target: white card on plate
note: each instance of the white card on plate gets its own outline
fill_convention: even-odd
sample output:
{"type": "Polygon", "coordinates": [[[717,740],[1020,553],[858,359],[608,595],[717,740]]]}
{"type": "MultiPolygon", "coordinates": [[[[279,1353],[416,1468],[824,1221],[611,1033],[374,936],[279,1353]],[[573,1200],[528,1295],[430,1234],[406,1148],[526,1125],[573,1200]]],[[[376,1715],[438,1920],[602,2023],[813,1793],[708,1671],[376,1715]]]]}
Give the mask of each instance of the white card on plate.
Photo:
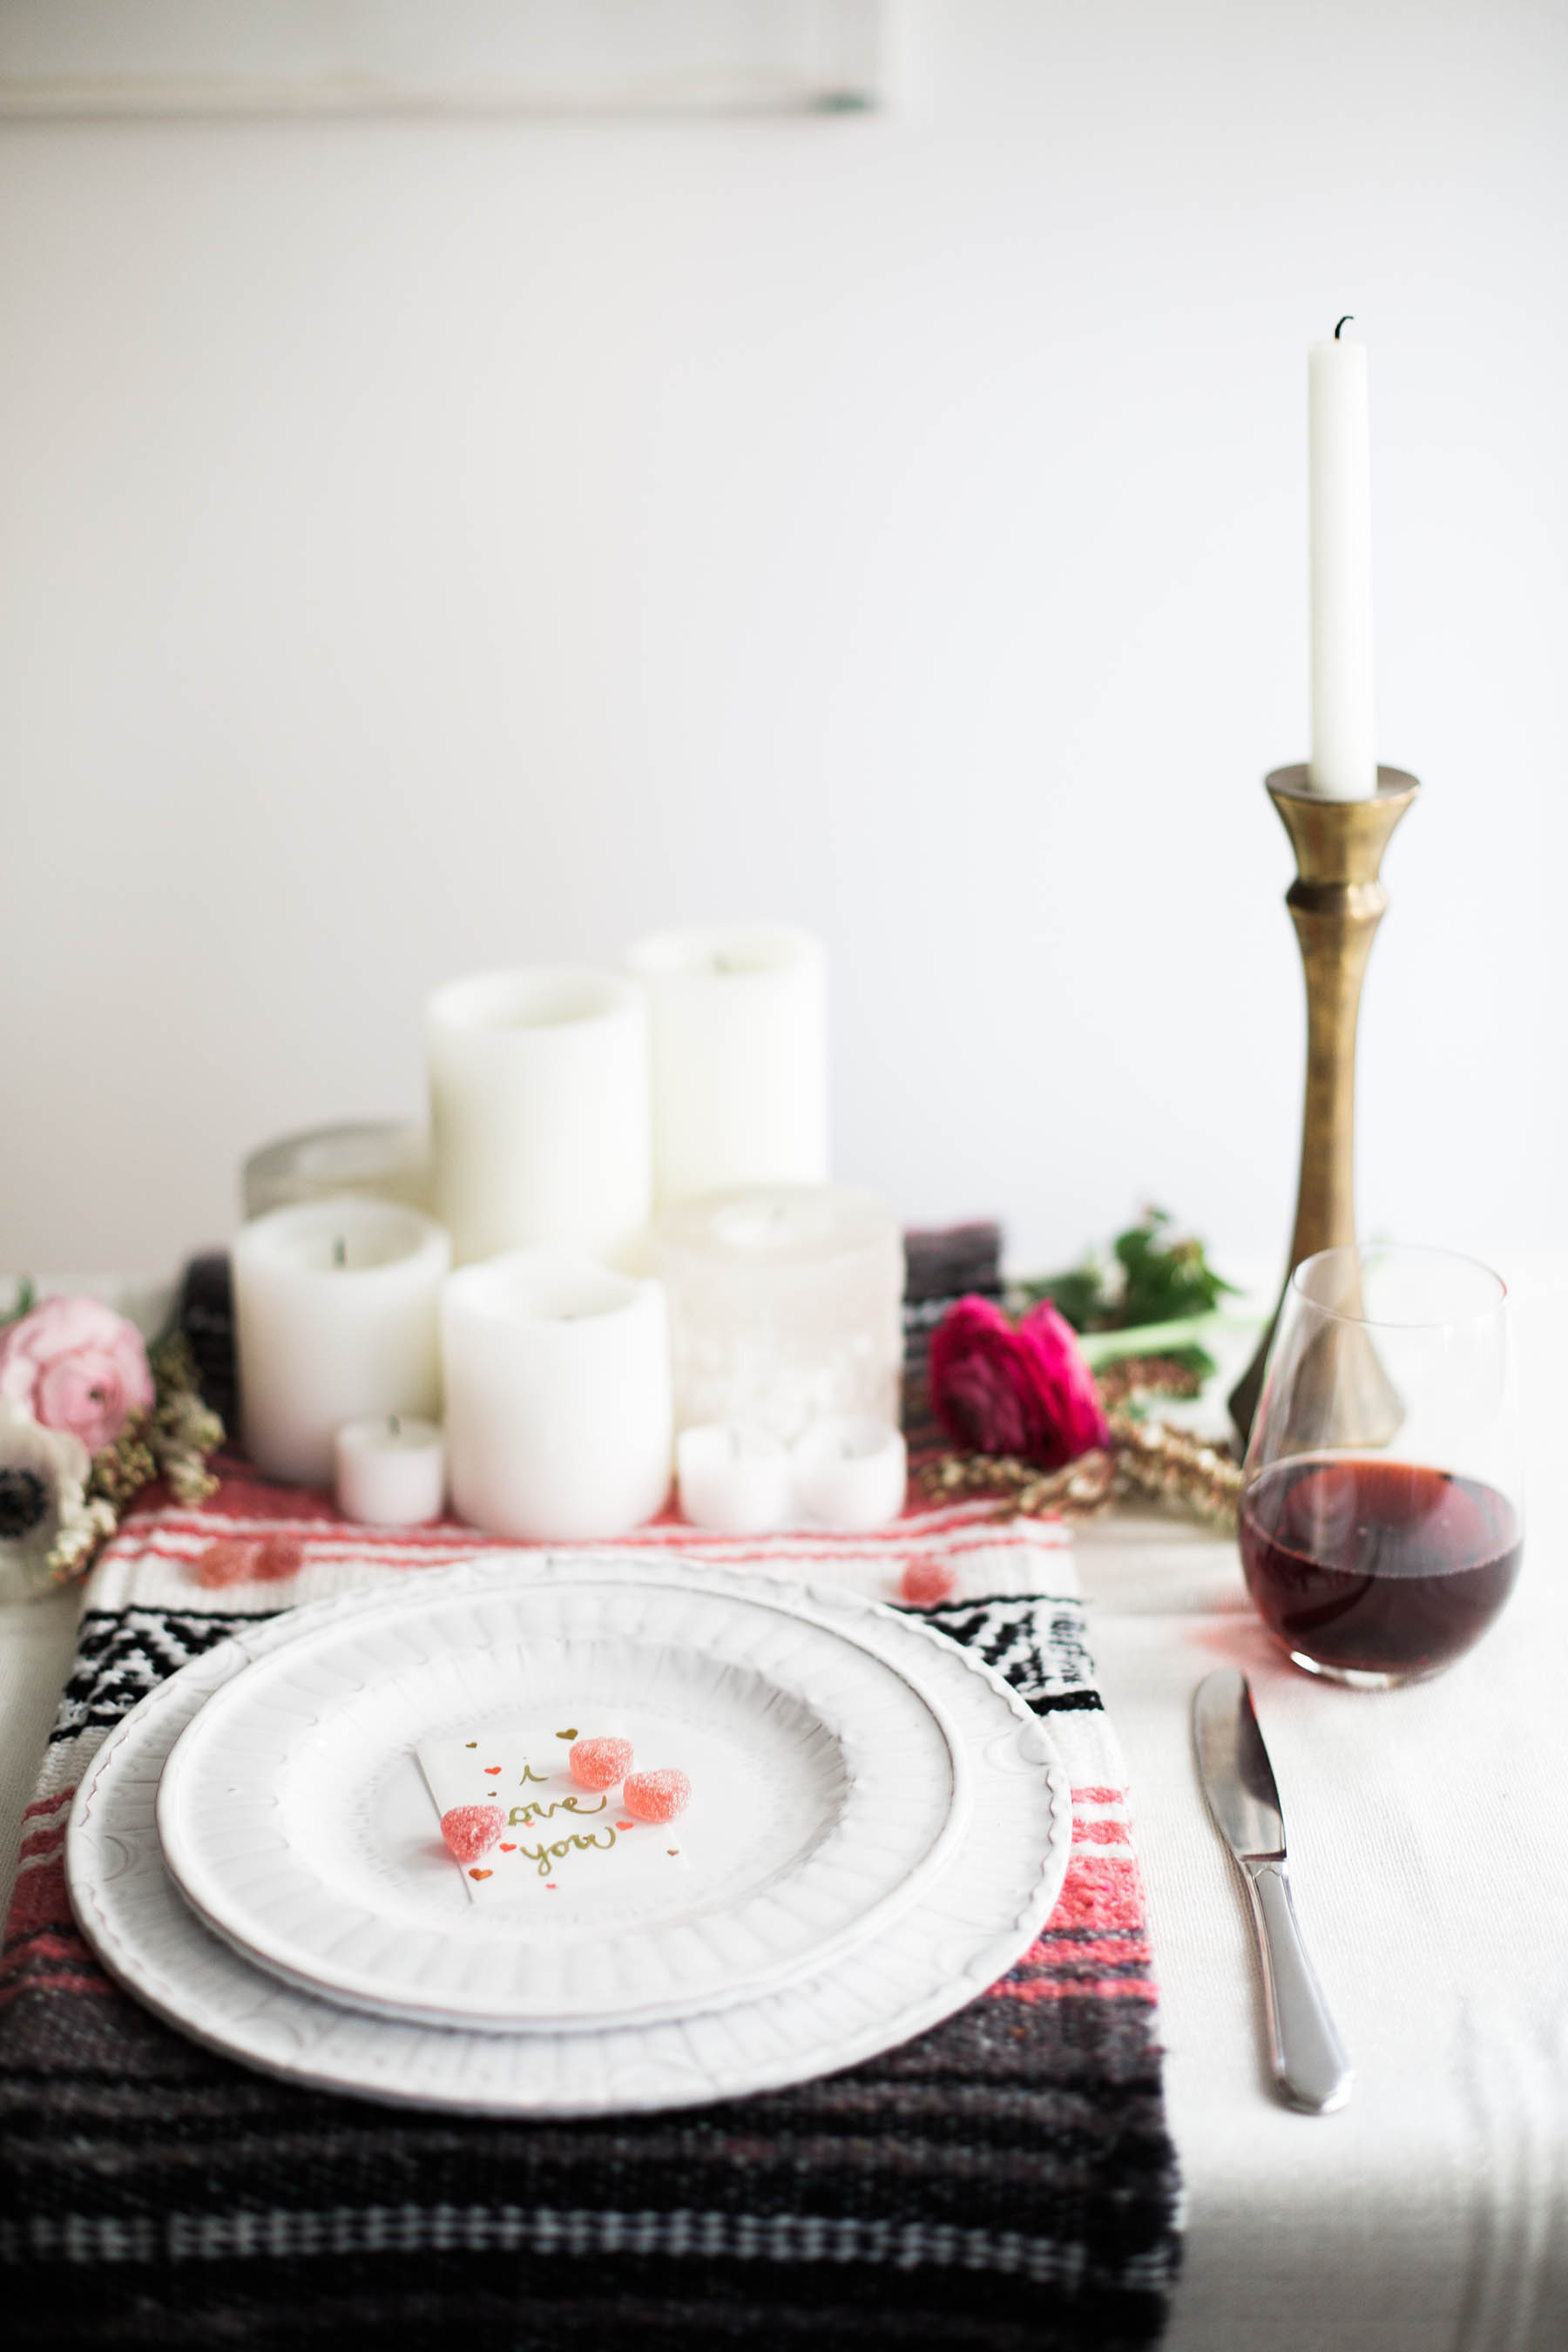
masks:
{"type": "Polygon", "coordinates": [[[448,1737],[420,1743],[415,1750],[438,1819],[453,1807],[498,1804],[508,1816],[501,1840],[473,1863],[457,1863],[471,1901],[492,1907],[533,1908],[560,1893],[591,1895],[639,1886],[688,1867],[684,1835],[688,1814],[669,1823],[637,1822],[624,1810],[619,1784],[604,1792],[583,1789],[572,1777],[567,1761],[574,1734],[537,1721],[476,1726],[476,1738],[448,1737]]]}

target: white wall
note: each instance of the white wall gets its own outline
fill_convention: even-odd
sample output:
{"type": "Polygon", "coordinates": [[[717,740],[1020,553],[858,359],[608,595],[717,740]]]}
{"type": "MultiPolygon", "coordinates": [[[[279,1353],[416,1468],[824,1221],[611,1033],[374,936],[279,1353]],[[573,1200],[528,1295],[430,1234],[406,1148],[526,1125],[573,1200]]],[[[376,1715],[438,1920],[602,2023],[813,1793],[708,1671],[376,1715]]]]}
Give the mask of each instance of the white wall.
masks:
{"type": "Polygon", "coordinates": [[[1558,1227],[1563,1022],[1568,16],[1529,0],[1258,5],[1256,0],[915,0],[906,14],[929,103],[916,119],[683,123],[147,123],[0,129],[0,696],[4,715],[0,1265],[159,1265],[228,1230],[242,1151],[289,1126],[418,1107],[418,1004],[438,978],[497,961],[609,956],[640,926],[712,911],[772,912],[821,927],[836,953],[838,1165],[918,1216],[1004,1211],[1022,1260],[1062,1258],[1152,1192],[1236,1253],[1282,1254],[1293,1192],[1301,1050],[1300,975],[1281,901],[1289,856],[1258,779],[1306,751],[1304,344],[1351,310],[1373,352],[1383,755],[1426,786],[1386,863],[1394,902],[1373,957],[1363,1040],[1363,1224],[1500,1254],[1558,1227]]]}

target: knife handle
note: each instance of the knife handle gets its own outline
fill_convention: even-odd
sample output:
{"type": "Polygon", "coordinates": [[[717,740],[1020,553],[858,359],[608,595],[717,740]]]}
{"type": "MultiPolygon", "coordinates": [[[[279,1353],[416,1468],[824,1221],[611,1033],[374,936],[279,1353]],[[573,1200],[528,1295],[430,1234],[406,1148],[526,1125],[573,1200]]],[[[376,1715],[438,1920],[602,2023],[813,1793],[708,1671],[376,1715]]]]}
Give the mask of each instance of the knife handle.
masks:
{"type": "Polygon", "coordinates": [[[1262,1960],[1272,2069],[1280,2092],[1289,2104],[1306,2113],[1323,2114],[1342,2105],[1349,2097],[1353,2076],[1304,1948],[1293,1907],[1287,1867],[1281,1859],[1246,1860],[1242,1864],[1250,1895],[1262,1960]]]}

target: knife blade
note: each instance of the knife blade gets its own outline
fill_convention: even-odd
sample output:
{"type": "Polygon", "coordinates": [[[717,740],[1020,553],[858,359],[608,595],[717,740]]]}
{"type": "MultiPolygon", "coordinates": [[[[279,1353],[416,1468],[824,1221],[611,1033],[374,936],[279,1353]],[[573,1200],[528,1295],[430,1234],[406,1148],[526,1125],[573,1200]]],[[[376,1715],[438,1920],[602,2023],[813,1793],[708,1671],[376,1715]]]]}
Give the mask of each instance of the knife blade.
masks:
{"type": "Polygon", "coordinates": [[[1237,1669],[1212,1671],[1197,1686],[1193,1702],[1194,1734],[1200,1779],[1212,1816],[1244,1876],[1262,1959],[1271,2069],[1281,2096],[1300,2111],[1321,2115],[1342,2106],[1351,2095],[1352,2074],[1302,1943],[1291,1897],[1282,1808],[1247,1677],[1237,1669]]]}

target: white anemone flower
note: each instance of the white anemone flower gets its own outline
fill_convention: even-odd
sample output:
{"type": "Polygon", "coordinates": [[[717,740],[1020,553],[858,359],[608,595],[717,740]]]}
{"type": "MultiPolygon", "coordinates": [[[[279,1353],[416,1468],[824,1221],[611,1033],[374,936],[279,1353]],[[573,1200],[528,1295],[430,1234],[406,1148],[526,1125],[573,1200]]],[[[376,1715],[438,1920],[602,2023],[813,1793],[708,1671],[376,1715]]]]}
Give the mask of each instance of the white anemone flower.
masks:
{"type": "Polygon", "coordinates": [[[84,1443],[71,1433],[43,1428],[19,1403],[0,1399],[0,1601],[37,1597],[60,1581],[50,1561],[58,1542],[96,1528],[98,1511],[83,1496],[91,1461],[84,1443]]]}

